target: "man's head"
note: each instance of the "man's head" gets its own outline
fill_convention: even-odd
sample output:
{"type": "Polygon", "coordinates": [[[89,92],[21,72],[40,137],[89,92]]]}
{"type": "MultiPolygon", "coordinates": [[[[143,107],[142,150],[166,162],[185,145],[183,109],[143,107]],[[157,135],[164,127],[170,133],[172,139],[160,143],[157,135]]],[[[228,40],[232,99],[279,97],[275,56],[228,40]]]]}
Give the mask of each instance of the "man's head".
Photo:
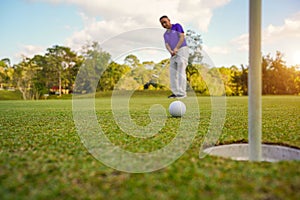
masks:
{"type": "Polygon", "coordinates": [[[160,18],[160,22],[163,27],[167,29],[171,29],[172,25],[169,18],[165,15],[161,17],[160,18]]]}

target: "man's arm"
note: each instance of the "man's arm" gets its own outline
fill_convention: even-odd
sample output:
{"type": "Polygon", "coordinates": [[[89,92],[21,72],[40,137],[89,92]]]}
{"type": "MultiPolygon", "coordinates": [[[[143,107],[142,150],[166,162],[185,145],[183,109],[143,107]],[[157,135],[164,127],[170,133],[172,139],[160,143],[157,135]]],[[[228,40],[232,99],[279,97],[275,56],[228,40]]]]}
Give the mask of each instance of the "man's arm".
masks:
{"type": "Polygon", "coordinates": [[[176,46],[173,51],[174,54],[177,54],[178,50],[181,46],[184,41],[185,37],[184,33],[180,33],[180,37],[178,42],[176,46]]]}
{"type": "Polygon", "coordinates": [[[174,56],[176,54],[174,52],[171,48],[168,43],[165,43],[166,49],[170,52],[171,56],[174,56]]]}

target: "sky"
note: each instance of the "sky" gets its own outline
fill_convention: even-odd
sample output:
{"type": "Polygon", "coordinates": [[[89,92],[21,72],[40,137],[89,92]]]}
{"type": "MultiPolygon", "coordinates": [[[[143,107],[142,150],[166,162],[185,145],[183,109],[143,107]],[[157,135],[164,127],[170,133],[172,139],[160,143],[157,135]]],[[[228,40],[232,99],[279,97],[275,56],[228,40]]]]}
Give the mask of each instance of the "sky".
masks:
{"type": "MultiPolygon", "coordinates": [[[[56,45],[67,46],[78,53],[87,42],[97,41],[103,49],[111,54],[114,61],[121,62],[127,54],[134,54],[142,61],[157,61],[170,57],[164,47],[163,36],[164,31],[159,22],[159,16],[168,15],[172,23],[180,23],[185,30],[193,30],[200,34],[202,38],[205,55],[215,66],[219,67],[223,66],[228,67],[233,66],[248,65],[249,0],[243,0],[124,0],[0,0],[1,9],[0,16],[0,25],[1,29],[0,38],[0,59],[9,58],[14,65],[21,61],[22,56],[31,57],[37,54],[43,55],[47,49],[56,45]]],[[[262,55],[269,54],[274,57],[277,51],[283,52],[287,66],[300,65],[300,0],[262,0],[262,55]]]]}

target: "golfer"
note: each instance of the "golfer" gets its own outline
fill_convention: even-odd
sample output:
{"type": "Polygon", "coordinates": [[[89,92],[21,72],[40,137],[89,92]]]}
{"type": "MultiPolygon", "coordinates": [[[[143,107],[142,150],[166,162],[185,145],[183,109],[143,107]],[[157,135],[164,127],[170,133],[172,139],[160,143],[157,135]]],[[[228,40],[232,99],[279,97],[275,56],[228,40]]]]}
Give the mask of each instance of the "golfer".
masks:
{"type": "Polygon", "coordinates": [[[175,24],[171,24],[170,19],[166,16],[161,16],[160,21],[161,25],[167,30],[164,34],[164,38],[166,49],[170,52],[171,56],[170,61],[170,83],[172,94],[168,98],[186,98],[186,87],[187,83],[186,76],[186,69],[188,62],[189,50],[187,46],[184,34],[184,31],[181,25],[177,23],[175,24]]]}

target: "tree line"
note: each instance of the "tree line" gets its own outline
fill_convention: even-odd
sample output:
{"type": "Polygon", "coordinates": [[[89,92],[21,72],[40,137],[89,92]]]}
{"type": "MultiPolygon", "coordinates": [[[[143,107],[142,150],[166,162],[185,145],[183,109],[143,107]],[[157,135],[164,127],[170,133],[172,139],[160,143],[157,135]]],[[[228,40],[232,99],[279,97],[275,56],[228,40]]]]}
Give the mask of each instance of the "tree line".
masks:
{"type": "MultiPolygon", "coordinates": [[[[42,97],[46,94],[53,94],[60,95],[73,92],[75,88],[81,92],[87,93],[96,91],[123,90],[169,90],[169,75],[168,71],[169,59],[164,59],[157,63],[152,61],[140,62],[137,56],[131,54],[127,56],[122,64],[112,61],[111,56],[108,52],[104,51],[97,42],[92,42],[82,47],[79,53],[72,50],[68,47],[56,45],[47,49],[45,55],[36,55],[31,58],[23,57],[22,61],[17,64],[11,65],[10,59],[5,58],[0,61],[0,89],[6,89],[13,88],[18,90],[22,93],[23,99],[38,99],[42,97]],[[77,80],[79,76],[83,80],[77,80]]],[[[247,95],[248,89],[248,66],[215,67],[202,63],[201,44],[202,42],[199,34],[188,30],[187,35],[187,40],[189,40],[191,52],[188,66],[186,70],[189,89],[204,95],[210,95],[207,80],[213,80],[214,77],[218,77],[224,84],[225,91],[220,95],[235,96],[247,95]]],[[[277,52],[275,58],[269,54],[262,57],[262,94],[273,94],[300,95],[300,73],[299,66],[286,66],[281,52],[277,52]]]]}

